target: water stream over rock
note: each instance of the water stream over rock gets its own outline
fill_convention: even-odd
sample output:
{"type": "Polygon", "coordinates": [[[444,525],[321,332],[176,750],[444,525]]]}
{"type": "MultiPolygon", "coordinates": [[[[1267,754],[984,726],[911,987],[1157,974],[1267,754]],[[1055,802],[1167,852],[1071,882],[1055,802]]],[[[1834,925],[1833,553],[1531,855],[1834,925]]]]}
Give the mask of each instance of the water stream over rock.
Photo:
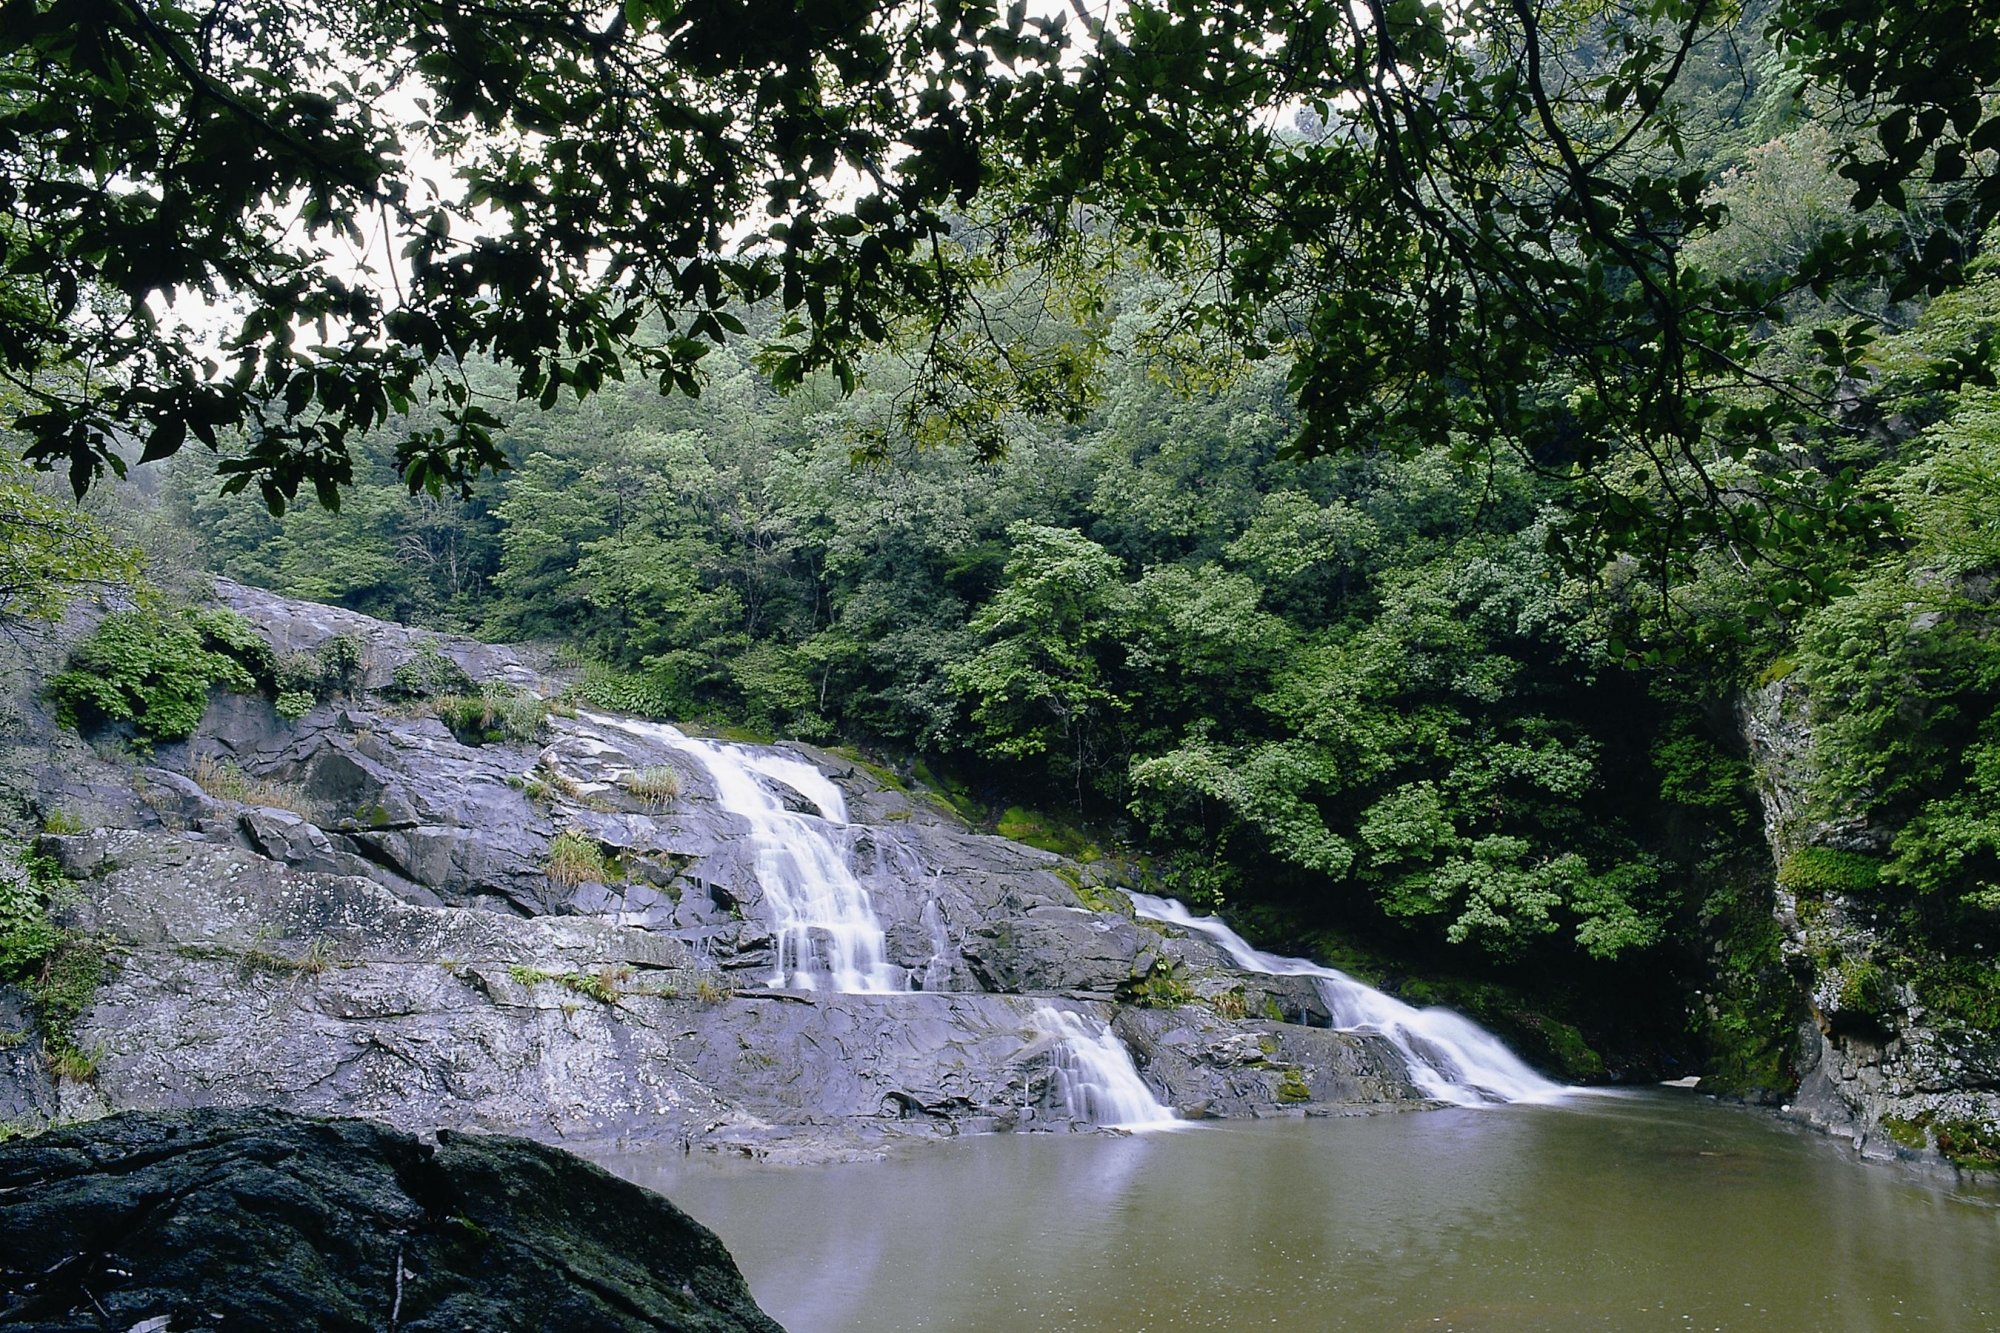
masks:
{"type": "Polygon", "coordinates": [[[1034,1024],[1059,1042],[1052,1056],[1055,1088],[1069,1114],[1075,1119],[1102,1126],[1132,1130],[1177,1127],[1184,1124],[1170,1107],[1160,1102],[1140,1076],[1127,1049],[1106,1024],[1071,1011],[1044,1004],[1035,1010],[1034,1024]]]}
{"type": "Polygon", "coordinates": [[[896,993],[910,990],[907,972],[887,961],[885,932],[875,913],[868,892],[850,868],[845,848],[836,842],[848,821],[843,794],[818,768],[801,759],[722,742],[692,738],[668,724],[590,714],[590,722],[664,744],[693,758],[714,781],[720,806],[748,823],[757,878],[774,916],[775,956],[768,986],[804,990],[829,989],[846,993],[896,993]],[[789,809],[771,787],[776,782],[817,807],[818,816],[789,809]]]}
{"type": "Polygon", "coordinates": [[[1462,1106],[1547,1100],[1563,1093],[1565,1089],[1535,1073],[1494,1036],[1462,1016],[1442,1008],[1419,1009],[1365,985],[1342,972],[1299,959],[1259,952],[1218,918],[1197,916],[1179,901],[1128,890],[1139,916],[1179,927],[1212,940],[1242,969],[1274,976],[1304,976],[1313,979],[1337,1029],[1381,1032],[1404,1058],[1412,1081],[1428,1096],[1462,1106]]]}

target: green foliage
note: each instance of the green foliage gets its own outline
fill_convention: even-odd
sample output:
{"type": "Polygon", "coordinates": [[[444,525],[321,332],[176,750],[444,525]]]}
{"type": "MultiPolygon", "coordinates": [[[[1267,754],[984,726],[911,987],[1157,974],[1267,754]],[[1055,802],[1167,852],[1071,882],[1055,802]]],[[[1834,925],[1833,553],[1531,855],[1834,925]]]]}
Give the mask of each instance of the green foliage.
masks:
{"type": "Polygon", "coordinates": [[[278,658],[274,668],[275,709],[279,716],[289,721],[301,719],[319,700],[356,693],[363,684],[365,646],[357,636],[346,632],[328,637],[315,652],[291,654],[278,658]]]}
{"type": "Polygon", "coordinates": [[[1311,1091],[1300,1070],[1294,1067],[1283,1070],[1276,1091],[1277,1100],[1282,1104],[1298,1104],[1308,1102],[1312,1099],[1311,1091]]]}
{"type": "Polygon", "coordinates": [[[1273,668],[1272,689],[1261,700],[1268,739],[1224,746],[1195,730],[1175,750],[1134,764],[1135,811],[1164,833],[1198,804],[1217,803],[1282,862],[1362,888],[1388,914],[1501,956],[1521,956],[1544,937],[1563,931],[1588,957],[1609,958],[1652,946],[1665,928],[1664,866],[1615,823],[1585,813],[1584,798],[1606,780],[1602,760],[1611,718],[1594,719],[1586,701],[1603,687],[1578,609],[1566,603],[1545,557],[1525,542],[1471,538],[1444,557],[1384,572],[1378,612],[1361,627],[1324,633],[1273,668]]]}
{"type": "Polygon", "coordinates": [[[1019,806],[1010,806],[998,817],[994,831],[1000,836],[1086,863],[1102,860],[1103,850],[1086,832],[1061,819],[1043,812],[1030,811],[1019,806]]]}
{"type": "Polygon", "coordinates": [[[107,13],[81,28],[45,4],[15,14],[0,50],[20,90],[6,112],[10,248],[24,255],[0,342],[20,378],[53,365],[88,366],[72,383],[43,377],[17,419],[38,459],[67,466],[76,487],[126,464],[113,442],[139,441],[145,462],[177,454],[190,439],[226,452],[220,468],[232,490],[255,485],[274,513],[306,486],[330,507],[352,474],[351,440],[394,419],[398,468],[411,488],[436,494],[502,462],[492,411],[456,371],[476,353],[503,363],[508,398],[545,407],[631,377],[692,396],[708,351],[746,332],[743,304],[767,302],[758,337],[772,374],[789,385],[822,368],[851,385],[854,351],[908,318],[943,320],[971,305],[965,257],[947,224],[982,182],[981,148],[965,110],[1014,82],[1013,67],[1053,61],[1060,47],[1025,16],[815,7],[794,27],[634,2],[608,23],[553,23],[533,5],[494,5],[474,29],[442,24],[427,6],[396,3],[357,13],[322,0],[259,0],[224,25],[199,8],[107,13]],[[175,320],[136,316],[157,293],[228,292],[243,308],[228,341],[237,374],[213,366],[214,338],[175,320]],[[383,229],[384,251],[399,257],[394,301],[363,284],[334,252],[366,227],[383,229]],[[836,163],[895,162],[896,185],[840,200],[823,188],[836,163]],[[480,245],[453,238],[450,218],[483,217],[480,245]],[[295,337],[316,319],[340,323],[333,341],[295,337]],[[385,105],[388,87],[406,87],[424,114],[385,105]],[[727,243],[747,227],[759,244],[727,243]]]}
{"type": "Polygon", "coordinates": [[[549,702],[503,682],[484,682],[476,693],[463,695],[447,694],[430,700],[430,708],[463,744],[472,745],[533,742],[544,732],[550,710],[549,702]]]}
{"type": "Polygon", "coordinates": [[[521,965],[510,966],[509,974],[517,984],[530,987],[551,983],[609,1006],[617,1003],[625,986],[633,975],[631,967],[608,964],[593,972],[552,972],[521,965]]]}
{"type": "Polygon", "coordinates": [[[1909,970],[1919,1001],[1932,1011],[1934,1018],[1954,1020],[1986,1032],[2000,1032],[2000,964],[1987,958],[1930,954],[1912,960],[1909,970]]]}
{"type": "Polygon", "coordinates": [[[1936,1120],[1930,1126],[1939,1152],[1955,1165],[1964,1169],[1982,1171],[2000,1171],[2000,1130],[1989,1124],[1971,1120],[1936,1120]]]}
{"type": "Polygon", "coordinates": [[[1701,908],[1702,938],[1711,941],[1712,976],[1698,999],[1690,1021],[1703,1053],[1703,1086],[1724,1095],[1767,1097],[1789,1089],[1796,1082],[1792,1064],[1798,1028],[1805,1016],[1803,996],[1783,956],[1784,934],[1774,916],[1760,848],[1748,848],[1742,856],[1742,866],[1717,866],[1717,885],[1701,908]]]}
{"type": "MultiPolygon", "coordinates": [[[[1879,963],[1898,983],[1918,967],[1961,1013],[1982,1013],[1983,975],[1947,966],[2000,944],[2000,669],[1993,655],[1994,394],[1980,386],[2000,322],[1990,274],[1920,309],[1902,274],[1941,271],[1969,256],[1981,186],[1940,178],[1917,210],[1855,209],[1838,161],[1861,108],[1792,96],[1785,55],[1732,11],[1393,6],[1330,51],[1350,12],[1316,3],[1122,7],[1033,105],[983,102],[993,196],[967,199],[921,311],[842,286],[823,318],[913,335],[908,354],[852,363],[862,383],[805,375],[821,357],[810,293],[843,270],[799,268],[827,234],[761,251],[797,279],[743,314],[750,342],[704,355],[705,397],[664,396],[714,330],[641,318],[524,368],[539,338],[579,310],[560,279],[517,309],[514,269],[467,287],[500,306],[453,364],[465,407],[528,398],[425,445],[349,429],[313,351],[289,365],[303,407],[270,394],[271,445],[222,442],[237,477],[280,483],[352,463],[345,514],[262,518],[199,498],[192,469],[169,474],[169,499],[231,573],[438,626],[556,642],[584,673],[571,698],[601,708],[843,741],[969,777],[953,798],[1036,844],[1083,855],[1086,827],[1143,850],[1150,884],[1203,906],[1284,909],[1362,935],[1423,971],[1477,974],[1462,991],[1569,1069],[1604,1068],[1592,1005],[1642,994],[1657,1016],[1644,1048],[1703,1047],[1715,1083],[1752,1092],[1783,1086],[1798,992],[1740,852],[1758,836],[1731,696],[1761,665],[1821,704],[1813,818],[1860,818],[1892,838],[1872,883],[1795,856],[1788,886],[1867,899],[1890,936],[1879,963]],[[979,327],[937,328],[959,273],[985,282],[979,327]],[[409,484],[506,459],[462,501],[409,494],[409,484]],[[663,349],[651,383],[614,378],[628,331],[663,349]],[[1407,95],[1389,99],[1371,56],[1388,39],[1407,95]],[[1941,218],[1960,230],[1934,253],[1921,238],[1941,218]],[[1567,989],[1560,1007],[1495,997],[1567,989]],[[1014,263],[1049,264],[1055,283],[1024,280],[1014,263]],[[1434,187],[1478,206],[1437,214],[1434,187]],[[299,470],[278,455],[321,446],[299,470]]],[[[403,698],[434,700],[470,740],[523,731],[433,649],[395,673],[403,698]]],[[[523,75],[522,98],[549,89],[540,55],[481,55],[523,75]]],[[[324,686],[287,662],[274,683],[287,711],[324,686]]],[[[1886,146],[1860,172],[1882,186],[1920,169],[1886,146]]],[[[935,78],[989,36],[971,15],[935,78]]],[[[1834,58],[1781,6],[1807,67],[1834,58]]],[[[1933,147],[1960,133],[1951,116],[1905,127],[1933,147]]],[[[849,260],[879,238],[874,220],[844,239],[849,260]]],[[[1886,26],[1928,43],[1937,33],[1884,13],[1886,26]]],[[[399,49],[401,9],[371,18],[399,49]]]]}
{"type": "Polygon", "coordinates": [[[1177,965],[1162,960],[1156,962],[1144,976],[1135,978],[1121,987],[1121,996],[1129,1002],[1146,1008],[1171,1009],[1196,1003],[1199,997],[1177,965]]]}
{"type": "Polygon", "coordinates": [[[137,609],[112,613],[72,654],[66,670],[50,679],[48,690],[65,725],[90,727],[112,722],[130,723],[139,749],[188,737],[199,723],[213,688],[252,691],[258,682],[252,671],[270,672],[270,649],[241,618],[227,611],[137,609]]]}
{"type": "Polygon", "coordinates": [[[0,620],[56,620],[78,590],[91,587],[109,588],[127,585],[138,577],[138,553],[122,549],[107,537],[97,523],[75,505],[46,494],[15,460],[0,452],[0,551],[0,620]]]}
{"type": "Polygon", "coordinates": [[[1870,959],[1848,960],[1839,966],[1836,997],[1840,1013],[1868,1020],[1881,1020],[1893,1005],[1895,997],[1894,984],[1881,966],[1870,959]]]}
{"type": "Polygon", "coordinates": [[[473,691],[473,682],[459,666],[442,652],[431,639],[419,640],[411,657],[392,669],[389,697],[415,701],[430,700],[445,696],[463,695],[473,691]]]}
{"type": "Polygon", "coordinates": [[[64,883],[56,862],[18,845],[0,846],[0,982],[24,989],[42,1037],[43,1052],[53,1072],[64,1078],[86,1080],[94,1074],[95,1058],[76,1044],[76,1024],[95,997],[109,959],[104,942],[57,925],[49,914],[64,883]]]}
{"type": "Polygon", "coordinates": [[[583,704],[644,717],[665,718],[685,717],[691,710],[687,696],[655,674],[623,671],[597,664],[590,664],[581,680],[570,690],[570,697],[583,704]]]}
{"type": "Polygon", "coordinates": [[[63,932],[48,919],[49,896],[58,879],[54,863],[17,845],[0,848],[0,981],[20,986],[33,980],[64,940],[63,932]]]}
{"type": "Polygon", "coordinates": [[[320,645],[315,654],[318,670],[318,684],[324,689],[331,691],[352,692],[360,687],[364,671],[365,647],[356,635],[343,632],[331,636],[320,645]]]}
{"type": "Polygon", "coordinates": [[[1876,888],[1881,879],[1882,863],[1880,857],[1823,847],[1806,847],[1791,853],[1779,867],[1777,879],[1781,886],[1800,896],[1821,898],[1838,895],[1867,895],[1876,888]]]}
{"type": "Polygon", "coordinates": [[[1105,686],[1105,667],[1098,656],[1117,632],[1124,599],[1123,572],[1116,558],[1076,531],[1020,522],[1007,529],[1013,552],[1005,568],[1006,584],[970,623],[988,642],[977,654],[948,668],[953,687],[966,697],[991,753],[1019,760],[1051,755],[1051,764],[1080,787],[1101,743],[1107,718],[1128,706],[1105,686]]]}

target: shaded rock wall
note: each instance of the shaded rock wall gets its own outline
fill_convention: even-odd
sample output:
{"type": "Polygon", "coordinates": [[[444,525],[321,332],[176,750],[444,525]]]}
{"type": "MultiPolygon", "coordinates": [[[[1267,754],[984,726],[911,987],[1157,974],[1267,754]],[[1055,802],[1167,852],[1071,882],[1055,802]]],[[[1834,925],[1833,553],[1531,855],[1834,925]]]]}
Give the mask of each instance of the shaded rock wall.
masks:
{"type": "MultiPolygon", "coordinates": [[[[1938,1126],[1971,1126],[1989,1142],[2000,1142],[2000,1037],[1927,1014],[1906,978],[1898,978],[1871,905],[1837,892],[1822,892],[1804,904],[1779,876],[1775,891],[1775,909],[1789,966],[1805,994],[1810,1018],[1799,1030],[1796,1063],[1801,1081],[1786,1111],[1817,1128],[1850,1139],[1864,1156],[1938,1160],[1938,1126]],[[1880,976],[1880,984],[1863,989],[1852,983],[1856,975],[1880,976]]],[[[1812,739],[1807,700],[1795,683],[1780,679],[1747,695],[1739,716],[1759,781],[1774,870],[1805,848],[1879,855],[1888,846],[1888,834],[1856,820],[1817,818],[1806,799],[1812,782],[1812,739]]]]}

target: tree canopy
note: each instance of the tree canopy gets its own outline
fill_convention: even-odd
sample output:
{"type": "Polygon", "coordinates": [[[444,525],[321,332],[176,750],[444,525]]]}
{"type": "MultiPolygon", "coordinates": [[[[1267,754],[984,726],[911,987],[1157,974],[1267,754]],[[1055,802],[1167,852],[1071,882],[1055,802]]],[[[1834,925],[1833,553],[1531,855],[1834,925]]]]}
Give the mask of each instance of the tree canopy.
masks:
{"type": "MultiPolygon", "coordinates": [[[[1305,448],[1447,448],[1470,460],[1502,447],[1570,484],[1577,523],[1552,535],[1590,555],[1599,536],[1668,553],[1707,541],[1779,548],[1800,528],[1860,534],[1881,520],[1835,470],[1798,465],[1797,445],[1872,428],[1854,402],[1879,310],[1815,329],[1803,366],[1770,364],[1769,331],[1797,295],[1878,272],[1890,301],[1954,284],[1996,211],[2000,18],[1957,4],[1831,6],[1784,0],[1755,15],[1713,0],[1233,3],[1175,0],[1030,19],[1023,6],[637,1],[602,10],[548,0],[139,4],[134,0],[10,0],[0,27],[0,194],[8,208],[0,361],[23,395],[30,456],[84,486],[130,451],[157,459],[195,439],[216,450],[229,488],[256,485],[275,507],[308,485],[329,505],[352,475],[351,436],[394,418],[405,481],[436,490],[501,464],[492,402],[464,373],[474,357],[506,369],[502,395],[545,404],[631,373],[692,394],[710,346],[753,335],[780,385],[825,368],[851,386],[860,346],[912,341],[941,383],[912,390],[918,427],[991,434],[992,398],[1041,405],[1083,390],[1091,348],[1043,345],[994,315],[979,285],[1024,262],[1088,271],[1092,255],[1135,253],[1177,285],[1152,336],[1198,360],[1285,356],[1305,448]],[[1751,119],[1782,119],[1813,97],[1834,102],[1850,197],[1782,272],[1736,272],[1707,262],[1700,243],[1728,221],[1711,172],[1715,144],[1751,119]],[[183,327],[174,300],[194,294],[236,312],[222,335],[183,327]]],[[[1985,348],[1957,350],[1943,374],[1984,375],[1985,348]]]]}
{"type": "Polygon", "coordinates": [[[399,461],[412,488],[457,484],[502,461],[492,444],[493,414],[461,374],[474,356],[507,368],[513,396],[547,403],[633,372],[692,394],[703,352],[743,328],[746,306],[772,301],[785,316],[763,330],[778,373],[793,380],[822,367],[848,379],[854,346],[884,338],[905,311],[953,305],[951,266],[936,263],[944,208],[968,200],[981,183],[980,110],[1002,62],[1054,50],[1021,19],[981,4],[899,8],[862,3],[648,2],[600,8],[547,0],[402,0],[363,8],[322,0],[179,4],[132,0],[11,0],[0,12],[0,199],[7,285],[0,311],[0,363],[27,403],[17,419],[38,462],[65,466],[79,491],[136,445],[143,460],[172,455],[191,438],[220,451],[231,489],[255,483],[275,507],[309,484],[329,506],[350,477],[352,433],[413,413],[399,461]],[[177,298],[213,300],[234,317],[221,336],[182,323],[177,298]]]}

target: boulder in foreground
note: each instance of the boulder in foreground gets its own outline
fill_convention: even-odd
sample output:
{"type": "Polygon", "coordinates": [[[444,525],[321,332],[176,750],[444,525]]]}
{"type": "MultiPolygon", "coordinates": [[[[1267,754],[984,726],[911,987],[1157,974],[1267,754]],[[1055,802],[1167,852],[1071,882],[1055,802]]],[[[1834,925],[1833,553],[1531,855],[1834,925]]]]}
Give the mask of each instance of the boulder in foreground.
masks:
{"type": "Polygon", "coordinates": [[[52,1330],[393,1330],[595,1330],[782,1331],[758,1307],[721,1241],[666,1200],[558,1149],[519,1139],[440,1132],[436,1145],[367,1121],[311,1118],[259,1108],[121,1115],[0,1147],[0,1326],[52,1330]]]}

